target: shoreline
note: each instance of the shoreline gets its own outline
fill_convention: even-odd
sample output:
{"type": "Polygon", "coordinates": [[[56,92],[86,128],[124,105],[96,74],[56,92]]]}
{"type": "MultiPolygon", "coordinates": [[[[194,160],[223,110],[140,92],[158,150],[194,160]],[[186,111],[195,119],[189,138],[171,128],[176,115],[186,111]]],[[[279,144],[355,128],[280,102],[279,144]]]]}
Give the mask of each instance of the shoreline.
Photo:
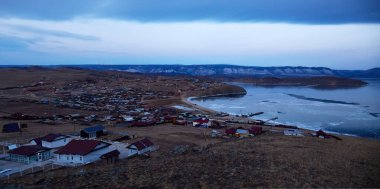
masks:
{"type": "Polygon", "coordinates": [[[189,106],[195,110],[196,110],[208,113],[213,114],[217,113],[217,111],[207,108],[203,107],[191,102],[189,99],[192,98],[196,98],[194,97],[181,96],[181,101],[185,104],[189,106]]]}
{"type": "MultiPolygon", "coordinates": [[[[191,99],[203,98],[214,97],[220,97],[232,95],[245,95],[248,93],[246,92],[242,92],[240,93],[234,93],[216,94],[212,95],[194,96],[181,96],[181,101],[195,110],[201,111],[207,113],[213,114],[220,113],[220,112],[197,104],[192,102],[191,99]]],[[[320,129],[327,133],[342,136],[348,137],[361,138],[378,140],[380,139],[369,137],[363,137],[358,135],[346,133],[341,133],[333,131],[325,130],[321,128],[320,129]]],[[[319,129],[313,129],[307,128],[297,125],[291,125],[297,127],[297,129],[299,129],[310,132],[315,132],[319,130],[319,129]]],[[[248,117],[248,119],[255,120],[264,121],[260,119],[255,119],[251,117],[248,117]]],[[[241,117],[236,117],[234,115],[229,115],[234,117],[232,118],[237,119],[241,119],[241,117]]],[[[277,122],[275,123],[279,124],[286,125],[285,123],[277,122]]],[[[228,83],[228,84],[233,85],[235,84],[228,83]]],[[[239,85],[234,85],[237,86],[239,85]]]]}
{"type": "Polygon", "coordinates": [[[201,106],[191,101],[191,99],[203,98],[214,97],[218,97],[236,95],[246,95],[247,93],[247,91],[242,87],[237,85],[224,82],[226,85],[234,87],[235,92],[230,90],[230,92],[224,93],[222,90],[222,93],[214,91],[216,94],[205,95],[197,94],[190,96],[186,93],[183,93],[180,97],[181,101],[185,104],[189,106],[195,110],[201,111],[206,113],[213,114],[219,113],[219,111],[216,111],[212,109],[201,106]],[[240,90],[236,90],[237,87],[240,90]]]}
{"type": "MultiPolygon", "coordinates": [[[[221,94],[217,95],[216,95],[197,97],[189,97],[182,99],[182,103],[183,102],[188,105],[195,110],[202,111],[208,113],[214,113],[212,114],[219,113],[219,112],[202,106],[195,104],[188,100],[188,99],[195,98],[201,98],[219,96],[225,96],[221,94]]],[[[377,140],[376,138],[362,137],[357,135],[345,133],[340,133],[332,131],[331,131],[320,129],[329,134],[330,134],[348,137],[360,138],[367,139],[372,139],[377,140]]],[[[319,130],[315,130],[308,128],[300,127],[296,125],[293,125],[298,128],[297,129],[309,132],[315,132],[319,130]]],[[[264,121],[259,119],[254,119],[250,117],[246,118],[247,119],[251,119],[253,120],[264,121]]],[[[277,128],[281,128],[286,129],[285,127],[275,126],[272,127],[277,128]]],[[[287,124],[278,122],[278,124],[282,125],[286,125],[287,124]]],[[[241,117],[232,117],[235,119],[241,119],[241,117]]],[[[234,115],[229,115],[232,116],[234,115]]],[[[266,126],[269,127],[271,126],[266,126]]]]}
{"type": "Polygon", "coordinates": [[[229,93],[221,94],[207,95],[199,96],[191,97],[187,97],[189,100],[189,98],[193,99],[202,98],[217,97],[229,96],[238,95],[245,95],[248,93],[244,92],[240,92],[242,93],[229,93]]]}

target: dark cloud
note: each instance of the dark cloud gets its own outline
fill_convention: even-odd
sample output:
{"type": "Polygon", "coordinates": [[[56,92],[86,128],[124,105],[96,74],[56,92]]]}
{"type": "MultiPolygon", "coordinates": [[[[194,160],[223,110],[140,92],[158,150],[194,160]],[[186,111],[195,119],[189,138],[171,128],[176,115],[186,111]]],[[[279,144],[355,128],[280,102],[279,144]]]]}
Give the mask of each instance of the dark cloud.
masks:
{"type": "Polygon", "coordinates": [[[233,0],[125,0],[51,0],[35,0],[31,1],[19,0],[0,0],[0,16],[5,17],[18,17],[36,19],[59,20],[70,19],[81,16],[135,20],[145,22],[170,21],[181,21],[210,20],[224,22],[254,22],[258,21],[267,22],[286,22],[316,24],[368,23],[380,23],[380,0],[233,0]]]}

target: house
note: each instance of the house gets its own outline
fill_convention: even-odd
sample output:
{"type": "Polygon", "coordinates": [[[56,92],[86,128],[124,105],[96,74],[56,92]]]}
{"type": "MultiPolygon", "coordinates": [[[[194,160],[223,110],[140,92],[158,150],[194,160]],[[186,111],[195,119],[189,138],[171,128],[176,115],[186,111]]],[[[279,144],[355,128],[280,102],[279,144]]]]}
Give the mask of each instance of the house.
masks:
{"type": "Polygon", "coordinates": [[[80,136],[83,138],[95,138],[105,135],[106,133],[105,127],[101,125],[96,125],[94,126],[82,129],[80,132],[80,136]]]}
{"type": "Polygon", "coordinates": [[[186,125],[187,124],[187,120],[185,120],[175,119],[173,124],[176,125],[186,125]]]}
{"type": "Polygon", "coordinates": [[[212,121],[211,122],[211,126],[209,127],[214,128],[221,128],[222,127],[221,123],[215,120],[214,120],[212,121]]]}
{"type": "Polygon", "coordinates": [[[337,140],[342,140],[342,138],[329,134],[328,134],[322,130],[317,131],[314,135],[313,133],[312,136],[316,136],[316,137],[329,139],[330,138],[335,138],[337,140]]]}
{"type": "Polygon", "coordinates": [[[69,114],[68,117],[70,119],[77,119],[81,118],[81,115],[76,113],[72,114],[69,114]]]}
{"type": "Polygon", "coordinates": [[[210,132],[210,136],[214,138],[217,137],[221,137],[222,135],[219,131],[215,130],[213,130],[210,132]]]}
{"type": "Polygon", "coordinates": [[[239,127],[236,131],[235,136],[238,137],[246,137],[251,135],[249,131],[250,130],[244,129],[239,129],[239,127]]]}
{"type": "Polygon", "coordinates": [[[226,135],[235,135],[237,129],[235,128],[229,128],[231,129],[226,129],[225,131],[226,135]]]}
{"type": "Polygon", "coordinates": [[[56,158],[56,162],[58,163],[71,164],[69,163],[78,164],[86,164],[99,160],[101,156],[109,152],[109,148],[110,144],[101,141],[93,140],[72,140],[66,145],[60,149],[55,152],[55,154],[57,154],[56,158]]]}
{"type": "Polygon", "coordinates": [[[9,124],[4,124],[3,127],[3,132],[6,133],[17,132],[21,132],[21,128],[19,123],[7,123],[9,124]]]}
{"type": "Polygon", "coordinates": [[[132,126],[136,127],[151,126],[155,124],[156,124],[156,120],[152,119],[148,120],[144,120],[138,121],[133,122],[132,126]]]}
{"type": "Polygon", "coordinates": [[[149,139],[145,138],[145,139],[135,142],[127,146],[128,152],[128,156],[137,155],[138,155],[154,151],[156,149],[154,145],[149,139]]]}
{"type": "Polygon", "coordinates": [[[288,130],[284,130],[284,135],[291,136],[304,136],[303,133],[303,131],[296,129],[286,129],[288,130]]]}
{"type": "Polygon", "coordinates": [[[130,122],[134,121],[134,118],[131,116],[123,115],[122,117],[125,122],[130,122]]]}
{"type": "Polygon", "coordinates": [[[49,134],[42,137],[36,138],[31,140],[30,144],[34,145],[38,145],[43,147],[52,148],[57,148],[61,147],[65,145],[70,141],[70,137],[65,135],[59,134],[49,134]]]}
{"type": "Polygon", "coordinates": [[[65,135],[59,134],[48,134],[42,138],[42,145],[43,147],[52,148],[58,148],[64,146],[70,141],[70,137],[65,135]]]}
{"type": "Polygon", "coordinates": [[[164,115],[164,122],[167,123],[171,123],[175,124],[176,120],[177,117],[175,116],[166,115],[165,117],[164,115]]]}
{"type": "Polygon", "coordinates": [[[249,133],[254,135],[258,135],[262,133],[262,127],[260,126],[252,126],[249,131],[249,133]]]}
{"type": "Polygon", "coordinates": [[[205,118],[201,118],[193,120],[193,126],[201,127],[205,127],[206,128],[211,126],[211,123],[209,119],[205,118]]]}
{"type": "Polygon", "coordinates": [[[23,163],[27,163],[28,164],[34,162],[43,161],[49,159],[52,155],[51,150],[48,148],[43,147],[38,145],[28,145],[24,146],[21,146],[12,150],[11,150],[8,152],[10,161],[14,161],[23,163]]]}
{"type": "Polygon", "coordinates": [[[329,135],[322,130],[320,130],[316,132],[315,136],[319,137],[320,138],[330,138],[330,135],[329,135]]]}

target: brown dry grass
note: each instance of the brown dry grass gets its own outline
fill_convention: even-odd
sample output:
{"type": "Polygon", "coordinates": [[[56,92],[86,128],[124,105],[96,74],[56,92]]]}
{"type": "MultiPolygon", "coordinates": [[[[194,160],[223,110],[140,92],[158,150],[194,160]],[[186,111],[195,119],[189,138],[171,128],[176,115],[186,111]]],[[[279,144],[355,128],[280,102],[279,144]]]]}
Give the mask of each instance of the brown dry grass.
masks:
{"type": "MultiPolygon", "coordinates": [[[[275,133],[268,132],[260,136],[241,140],[235,139],[227,139],[211,143],[201,151],[197,147],[195,151],[190,148],[185,154],[177,155],[172,153],[172,148],[163,148],[158,151],[149,159],[134,158],[126,160],[122,160],[115,164],[100,163],[82,168],[68,168],[44,174],[40,174],[12,180],[6,183],[17,183],[26,186],[33,186],[35,181],[43,178],[47,181],[42,186],[46,187],[63,188],[99,187],[108,188],[249,188],[256,187],[315,188],[319,187],[348,188],[375,188],[380,187],[380,154],[379,141],[359,138],[344,137],[343,142],[332,139],[322,139],[310,137],[288,137],[275,133]]],[[[185,137],[192,137],[201,141],[202,137],[197,130],[190,132],[165,134],[159,133],[151,136],[159,143],[167,139],[169,143],[178,144],[189,144],[185,137]],[[161,140],[156,138],[161,136],[161,140]]]]}

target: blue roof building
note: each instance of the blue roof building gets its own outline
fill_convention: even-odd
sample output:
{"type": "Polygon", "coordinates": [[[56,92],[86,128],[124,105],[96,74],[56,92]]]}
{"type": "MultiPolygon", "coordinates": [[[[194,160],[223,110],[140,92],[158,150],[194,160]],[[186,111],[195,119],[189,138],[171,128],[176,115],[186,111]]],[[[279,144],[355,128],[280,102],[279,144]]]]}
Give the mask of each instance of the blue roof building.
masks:
{"type": "Polygon", "coordinates": [[[105,127],[101,125],[96,125],[94,126],[85,128],[80,131],[80,136],[84,138],[97,138],[106,134],[105,129],[105,127]]]}
{"type": "Polygon", "coordinates": [[[9,124],[4,124],[3,127],[3,131],[4,133],[17,132],[21,132],[20,125],[19,123],[7,123],[9,124]]]}

